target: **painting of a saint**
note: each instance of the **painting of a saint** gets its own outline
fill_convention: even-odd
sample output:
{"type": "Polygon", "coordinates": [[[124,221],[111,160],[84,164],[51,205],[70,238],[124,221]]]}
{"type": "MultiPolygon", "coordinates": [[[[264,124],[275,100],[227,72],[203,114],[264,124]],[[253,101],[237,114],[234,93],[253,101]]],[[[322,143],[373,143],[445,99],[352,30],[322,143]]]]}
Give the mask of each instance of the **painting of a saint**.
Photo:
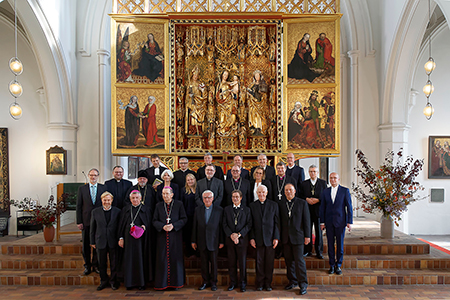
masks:
{"type": "Polygon", "coordinates": [[[154,96],[148,96],[148,103],[145,108],[142,114],[141,118],[143,118],[142,125],[143,133],[146,139],[145,146],[150,146],[159,143],[163,143],[164,141],[163,139],[158,137],[157,133],[156,118],[156,112],[157,108],[155,103],[156,99],[154,96]]]}
{"type": "MultiPolygon", "coordinates": [[[[129,102],[126,106],[121,105],[120,109],[125,110],[125,131],[126,133],[123,142],[124,145],[129,146],[136,146],[138,141],[140,125],[140,118],[138,100],[138,96],[131,96],[129,102]]],[[[122,104],[120,100],[119,99],[119,104],[122,104]]]]}
{"type": "Polygon", "coordinates": [[[57,173],[64,172],[63,158],[63,154],[58,154],[54,153],[56,154],[50,154],[50,172],[55,173],[57,173]]]}
{"type": "Polygon", "coordinates": [[[163,54],[159,45],[155,39],[153,34],[149,33],[147,37],[148,38],[144,45],[142,49],[141,58],[139,64],[139,68],[133,71],[133,74],[140,76],[146,76],[149,80],[154,81],[159,77],[162,76],[163,64],[164,59],[163,54]]]}
{"type": "Polygon", "coordinates": [[[317,77],[321,75],[314,72],[310,68],[313,62],[312,53],[312,49],[309,41],[310,37],[309,33],[305,33],[302,39],[298,43],[297,48],[291,61],[288,67],[288,77],[298,79],[305,79],[311,82],[317,77]]]}
{"type": "Polygon", "coordinates": [[[450,178],[450,137],[446,136],[439,136],[441,137],[434,136],[430,136],[429,145],[429,163],[428,170],[429,168],[428,178],[433,178],[437,179],[442,178],[440,179],[450,178]]]}

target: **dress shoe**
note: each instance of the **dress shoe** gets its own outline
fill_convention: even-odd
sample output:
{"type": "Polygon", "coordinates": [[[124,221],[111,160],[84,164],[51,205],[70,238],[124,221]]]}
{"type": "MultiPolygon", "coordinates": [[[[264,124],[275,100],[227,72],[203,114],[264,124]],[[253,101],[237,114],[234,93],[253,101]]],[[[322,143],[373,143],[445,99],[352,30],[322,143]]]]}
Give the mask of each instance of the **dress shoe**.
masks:
{"type": "Polygon", "coordinates": [[[300,290],[299,294],[301,295],[305,295],[307,292],[307,288],[305,287],[301,287],[300,290]]]}
{"type": "Polygon", "coordinates": [[[117,290],[119,288],[120,284],[121,283],[111,283],[111,289],[113,290],[117,290]]]}
{"type": "Polygon", "coordinates": [[[99,268],[96,266],[92,268],[95,273],[100,274],[99,268]]]}
{"type": "Polygon", "coordinates": [[[126,290],[132,290],[134,288],[132,287],[126,287],[126,290]]]}
{"type": "Polygon", "coordinates": [[[246,292],[246,284],[241,284],[240,291],[242,292],[246,292]]]}
{"type": "Polygon", "coordinates": [[[272,287],[271,286],[267,286],[266,289],[266,291],[272,291],[272,287]]]}
{"type": "Polygon", "coordinates": [[[307,252],[303,254],[304,257],[308,257],[313,255],[312,254],[311,252],[307,252]]]}
{"type": "Polygon", "coordinates": [[[83,272],[84,275],[89,275],[91,272],[91,268],[89,267],[85,267],[84,271],[83,272]]]}
{"type": "Polygon", "coordinates": [[[211,285],[208,285],[210,284],[204,283],[197,289],[199,290],[203,290],[207,288],[207,287],[211,285]]]}
{"type": "Polygon", "coordinates": [[[211,291],[217,291],[217,287],[215,284],[211,286],[211,291]]]}
{"type": "Polygon", "coordinates": [[[104,289],[108,286],[108,282],[106,281],[107,282],[103,282],[97,287],[97,291],[103,290],[104,289]]]}
{"type": "Polygon", "coordinates": [[[228,291],[231,291],[235,289],[235,285],[234,284],[230,284],[228,288],[228,291]]]}
{"type": "Polygon", "coordinates": [[[292,283],[288,284],[286,287],[285,285],[285,290],[290,290],[298,286],[298,284],[292,283]]]}
{"type": "Polygon", "coordinates": [[[256,291],[262,291],[263,289],[264,288],[260,286],[256,288],[256,291]]]}
{"type": "Polygon", "coordinates": [[[342,273],[342,272],[341,268],[337,266],[336,268],[335,266],[335,274],[337,275],[341,275],[342,273]]]}
{"type": "Polygon", "coordinates": [[[328,272],[330,274],[334,274],[335,270],[334,271],[334,266],[331,266],[328,272]]]}
{"type": "Polygon", "coordinates": [[[140,286],[139,285],[138,290],[142,291],[145,290],[145,286],[140,286]]]}
{"type": "Polygon", "coordinates": [[[323,255],[319,253],[319,254],[316,255],[316,258],[320,259],[324,259],[323,255]]]}

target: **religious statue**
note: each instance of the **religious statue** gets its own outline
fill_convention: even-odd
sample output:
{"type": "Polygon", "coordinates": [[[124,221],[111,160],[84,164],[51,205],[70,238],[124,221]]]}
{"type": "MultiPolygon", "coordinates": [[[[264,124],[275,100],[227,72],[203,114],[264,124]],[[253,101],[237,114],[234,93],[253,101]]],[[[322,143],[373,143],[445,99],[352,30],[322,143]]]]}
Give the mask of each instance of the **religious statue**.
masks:
{"type": "Polygon", "coordinates": [[[221,80],[218,84],[216,90],[217,114],[217,129],[216,131],[219,137],[237,137],[237,105],[238,101],[234,97],[233,91],[228,80],[229,72],[226,70],[222,71],[221,80]]]}
{"type": "Polygon", "coordinates": [[[268,88],[261,71],[257,70],[253,74],[253,80],[251,84],[250,88],[247,89],[247,102],[249,111],[248,118],[249,127],[253,135],[266,135],[269,124],[268,115],[268,111],[267,96],[268,88]]]}
{"type": "Polygon", "coordinates": [[[203,136],[204,131],[205,127],[205,117],[207,109],[207,100],[208,94],[204,83],[199,83],[199,68],[197,64],[192,70],[189,85],[186,92],[186,99],[185,103],[186,109],[186,132],[191,135],[203,136]]]}

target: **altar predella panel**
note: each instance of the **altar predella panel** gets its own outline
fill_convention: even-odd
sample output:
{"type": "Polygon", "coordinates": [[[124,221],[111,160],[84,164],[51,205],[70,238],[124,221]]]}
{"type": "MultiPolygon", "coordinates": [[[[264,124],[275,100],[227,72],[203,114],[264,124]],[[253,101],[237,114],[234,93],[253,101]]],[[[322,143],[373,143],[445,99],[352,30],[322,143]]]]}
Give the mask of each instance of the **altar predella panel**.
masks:
{"type": "Polygon", "coordinates": [[[259,20],[243,15],[241,20],[235,16],[206,19],[203,14],[201,19],[192,15],[180,17],[176,13],[166,16],[165,20],[155,17],[113,16],[112,51],[115,55],[112,65],[112,154],[127,155],[161,153],[200,155],[207,152],[218,154],[224,151],[252,155],[262,152],[274,155],[289,152],[312,155],[339,155],[339,61],[334,52],[339,48],[337,29],[339,16],[310,16],[306,18],[289,16],[289,21],[285,20],[286,16],[278,14],[259,20]],[[315,107],[310,102],[310,93],[318,98],[318,115],[307,110],[315,107]],[[306,59],[295,54],[302,51],[299,44],[306,45],[310,48],[306,59]],[[300,43],[306,32],[313,43],[300,43]],[[298,25],[292,20],[301,20],[298,25]]]}

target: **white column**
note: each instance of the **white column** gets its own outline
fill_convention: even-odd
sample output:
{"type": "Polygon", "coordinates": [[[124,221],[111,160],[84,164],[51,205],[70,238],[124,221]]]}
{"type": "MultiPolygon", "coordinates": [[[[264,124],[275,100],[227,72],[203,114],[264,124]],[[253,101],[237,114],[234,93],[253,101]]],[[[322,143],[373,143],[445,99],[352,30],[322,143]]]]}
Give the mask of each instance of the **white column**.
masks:
{"type": "Polygon", "coordinates": [[[111,145],[110,141],[111,137],[111,131],[110,127],[111,125],[110,96],[110,83],[109,70],[110,60],[109,62],[110,52],[101,48],[99,51],[97,49],[99,73],[99,80],[98,84],[99,88],[99,130],[100,134],[99,145],[99,156],[100,160],[99,165],[100,176],[99,181],[102,182],[110,177],[112,161],[111,156],[111,145]]]}

